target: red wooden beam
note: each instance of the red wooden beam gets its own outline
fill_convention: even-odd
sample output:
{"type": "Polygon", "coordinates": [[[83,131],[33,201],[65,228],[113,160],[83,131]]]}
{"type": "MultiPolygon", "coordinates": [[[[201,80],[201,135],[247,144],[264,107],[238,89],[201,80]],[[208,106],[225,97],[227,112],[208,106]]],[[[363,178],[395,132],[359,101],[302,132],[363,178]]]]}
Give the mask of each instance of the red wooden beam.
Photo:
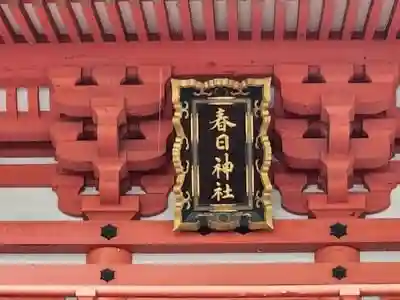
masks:
{"type": "Polygon", "coordinates": [[[335,4],[334,0],[324,0],[322,13],[321,22],[319,33],[319,37],[321,40],[325,40],[329,39],[329,37],[333,23],[334,15],[334,4],[335,4]]]}
{"type": "Polygon", "coordinates": [[[310,5],[309,0],[302,0],[304,1],[299,1],[299,8],[297,30],[297,38],[300,40],[304,40],[307,38],[307,34],[309,15],[310,5]]]}
{"type": "Polygon", "coordinates": [[[18,25],[21,32],[20,34],[23,36],[27,43],[32,44],[36,43],[35,33],[33,29],[29,24],[26,11],[22,4],[18,5],[14,3],[13,5],[9,5],[9,8],[11,13],[15,20],[18,25]]]}
{"type": "Polygon", "coordinates": [[[238,25],[238,1],[236,0],[229,0],[231,1],[227,1],[227,8],[226,6],[227,12],[227,22],[229,35],[229,39],[232,41],[237,41],[238,39],[239,30],[238,25]]]}
{"type": "Polygon", "coordinates": [[[148,40],[146,24],[145,17],[141,4],[142,3],[138,0],[129,3],[131,10],[131,11],[135,26],[137,38],[140,41],[146,41],[148,40]]]}
{"type": "Polygon", "coordinates": [[[55,31],[51,22],[51,17],[46,3],[42,4],[44,5],[33,5],[34,10],[36,14],[43,29],[43,32],[48,42],[57,43],[58,41],[57,35],[55,31]]]}
{"type": "Polygon", "coordinates": [[[56,174],[56,168],[58,167],[54,164],[42,165],[0,165],[0,174],[4,174],[4,176],[1,176],[0,187],[51,187],[53,179],[56,174]]]}
{"type": "Polygon", "coordinates": [[[203,12],[203,21],[205,29],[206,38],[208,42],[211,42],[215,40],[215,17],[214,15],[215,13],[213,0],[206,0],[202,2],[203,12]]]}
{"type": "MultiPolygon", "coordinates": [[[[7,103],[7,118],[0,118],[0,142],[26,142],[34,140],[34,141],[39,142],[50,141],[49,126],[56,120],[48,118],[43,118],[35,117],[29,113],[32,118],[28,116],[23,116],[17,119],[11,119],[10,121],[9,115],[17,115],[16,106],[16,93],[14,88],[8,89],[8,94],[10,98],[7,103]],[[12,135],[11,133],[8,126],[12,126],[12,135]]],[[[29,108],[30,112],[35,107],[30,106],[29,108]]],[[[30,98],[33,95],[28,94],[30,98]]]]}
{"type": "Polygon", "coordinates": [[[143,285],[185,286],[224,285],[234,286],[239,285],[249,285],[253,286],[262,285],[306,285],[339,284],[396,284],[400,275],[400,263],[343,263],[342,265],[347,271],[347,277],[340,280],[332,277],[332,270],[339,265],[335,263],[298,263],[293,264],[271,263],[267,264],[238,264],[170,265],[146,265],[142,264],[124,265],[97,265],[93,264],[83,265],[0,265],[0,285],[4,286],[21,285],[96,285],[105,283],[100,277],[100,271],[107,268],[113,269],[116,278],[108,284],[139,286],[143,285]]]}
{"type": "Polygon", "coordinates": [[[76,17],[72,9],[71,2],[67,0],[62,0],[64,1],[58,1],[57,3],[57,7],[59,14],[68,34],[68,36],[71,42],[75,43],[79,43],[80,41],[79,27],[77,23],[76,17]]]}
{"type": "Polygon", "coordinates": [[[6,99],[7,117],[9,117],[15,119],[17,118],[17,87],[12,85],[6,87],[6,99]]]}
{"type": "Polygon", "coordinates": [[[251,2],[251,6],[252,36],[252,40],[258,41],[261,40],[262,36],[262,28],[263,8],[263,2],[259,1],[253,1],[251,2]]]}
{"type": "Polygon", "coordinates": [[[28,96],[27,94],[28,100],[28,110],[27,115],[28,113],[29,117],[36,118],[34,117],[38,118],[39,116],[40,111],[39,110],[39,90],[38,86],[30,86],[27,88],[28,96]]]}
{"type": "Polygon", "coordinates": [[[4,12],[4,9],[0,7],[0,33],[2,40],[4,44],[13,44],[14,42],[14,33],[11,27],[5,22],[6,18],[6,16],[4,12]]]}
{"type": "Polygon", "coordinates": [[[170,39],[169,25],[168,23],[167,14],[166,3],[163,1],[155,1],[154,4],[154,11],[155,9],[157,27],[160,39],[160,40],[165,41],[171,40],[170,39]]]}
{"type": "Polygon", "coordinates": [[[119,245],[136,252],[145,253],[189,253],[260,252],[310,252],[323,247],[327,244],[355,247],[361,250],[400,250],[400,232],[396,229],[400,225],[400,221],[392,219],[382,220],[378,219],[372,220],[349,219],[340,221],[347,226],[347,235],[339,239],[330,235],[330,226],[338,220],[326,219],[318,219],[314,220],[276,220],[274,232],[255,232],[245,235],[241,235],[237,233],[213,233],[204,237],[196,233],[180,233],[172,232],[172,221],[152,221],[110,222],[118,228],[118,236],[109,241],[100,236],[100,228],[108,223],[95,221],[85,222],[0,222],[0,232],[7,232],[7,235],[0,235],[0,252],[4,253],[17,252],[21,253],[31,252],[47,253],[58,252],[75,253],[84,252],[91,247],[119,245]]]}
{"type": "Polygon", "coordinates": [[[285,2],[281,1],[276,1],[275,4],[274,28],[274,39],[278,41],[280,41],[284,39],[285,29],[285,23],[286,7],[285,2]]]}
{"type": "Polygon", "coordinates": [[[191,18],[190,8],[190,4],[188,0],[181,0],[179,3],[179,10],[181,21],[182,34],[184,39],[189,41],[193,40],[193,28],[191,18]]]}
{"type": "MultiPolygon", "coordinates": [[[[116,40],[121,42],[125,41],[124,24],[120,22],[120,13],[117,1],[111,2],[104,0],[72,0],[72,2],[81,4],[90,33],[96,42],[105,42],[101,24],[99,24],[96,11],[93,7],[92,2],[103,2],[106,6],[116,40]]],[[[300,42],[307,36],[307,26],[309,19],[309,9],[310,5],[308,0],[299,1],[298,20],[296,35],[285,36],[285,24],[287,8],[287,1],[275,1],[274,32],[274,37],[277,41],[296,38],[300,42]]],[[[23,7],[15,6],[15,0],[2,0],[1,2],[10,6],[13,15],[21,29],[22,34],[29,43],[37,43],[37,34],[31,27],[32,20],[26,19],[23,7]]],[[[348,2],[343,24],[343,40],[351,39],[356,25],[357,15],[363,1],[352,0],[348,2]]],[[[26,3],[37,2],[36,11],[49,42],[58,43],[58,38],[49,22],[52,17],[47,12],[46,2],[41,1],[25,0],[26,3]]],[[[372,39],[377,27],[382,7],[383,0],[374,0],[372,4],[366,24],[364,37],[358,37],[368,41],[372,39]]],[[[227,23],[231,41],[247,39],[248,35],[238,36],[237,0],[231,0],[227,2],[227,23]]],[[[137,30],[138,40],[147,40],[147,21],[142,14],[140,6],[148,0],[123,1],[132,4],[133,16],[137,30]]],[[[159,1],[153,1],[156,14],[159,35],[161,40],[170,40],[165,8],[166,0],[159,1]]],[[[324,40],[328,38],[333,19],[333,13],[335,9],[333,0],[320,0],[324,2],[320,34],[319,39],[324,40]]],[[[182,33],[184,41],[192,41],[193,33],[188,0],[182,0],[180,9],[182,33]]],[[[204,0],[202,3],[204,12],[203,17],[207,39],[214,40],[214,23],[213,0],[204,0]]],[[[71,16],[66,9],[59,10],[64,23],[74,31],[71,35],[71,42],[78,42],[79,38],[75,33],[76,14],[71,16]]],[[[253,27],[253,40],[259,40],[260,19],[257,17],[262,14],[262,9],[256,10],[261,1],[255,0],[256,4],[252,10],[255,17],[253,27]]],[[[398,28],[398,18],[395,13],[389,29],[388,41],[394,38],[398,28]]],[[[6,43],[15,43],[5,28],[0,28],[0,33],[6,43]]],[[[65,0],[45,0],[58,5],[65,0]]]]}
{"type": "MultiPolygon", "coordinates": [[[[313,41],[297,42],[285,41],[281,42],[249,41],[241,41],[237,43],[219,41],[211,42],[149,42],[138,45],[134,44],[109,43],[99,44],[67,44],[59,45],[55,44],[35,45],[36,50],[44,54],[31,59],[31,48],[27,45],[2,45],[0,52],[1,57],[13,59],[4,59],[0,61],[0,68],[7,67],[8,77],[18,77],[21,69],[38,69],[38,76],[43,76],[43,68],[66,65],[75,65],[81,67],[91,67],[95,65],[107,65],[111,61],[116,65],[174,65],[174,75],[188,74],[190,66],[196,66],[195,70],[199,75],[203,72],[212,73],[213,69],[209,67],[210,57],[219,57],[214,63],[219,66],[229,66],[231,71],[234,65],[241,69],[258,67],[265,75],[265,66],[288,63],[287,57],[290,57],[290,63],[296,63],[315,64],[331,62],[336,62],[356,64],[364,64],[370,62],[387,62],[392,64],[400,62],[400,44],[396,42],[375,42],[351,41],[347,42],[329,41],[313,41]],[[159,51],[161,46],[163,51],[159,51]],[[341,50],[337,52],[339,46],[341,50]]],[[[247,70],[242,72],[248,74],[247,70]]]]}
{"type": "Polygon", "coordinates": [[[19,300],[24,299],[23,296],[39,296],[46,297],[69,296],[73,295],[87,299],[91,299],[97,296],[118,297],[133,297],[138,300],[176,300],[184,298],[189,298],[193,300],[200,300],[206,298],[210,300],[223,299],[228,298],[232,300],[244,299],[249,300],[260,300],[266,297],[280,297],[271,299],[291,300],[295,297],[325,296],[342,297],[377,296],[394,295],[400,291],[400,284],[340,284],[318,285],[272,285],[268,286],[248,285],[210,285],[202,286],[198,285],[194,286],[181,285],[169,286],[161,285],[133,286],[109,284],[107,285],[72,285],[32,285],[0,286],[0,295],[6,295],[11,296],[18,295],[18,298],[12,298],[19,300]]]}
{"type": "Polygon", "coordinates": [[[352,35],[355,30],[355,28],[357,20],[357,14],[359,10],[359,5],[360,1],[358,0],[351,0],[353,1],[348,1],[347,6],[346,14],[344,20],[344,22],[342,30],[342,38],[345,40],[350,40],[352,39],[352,35]]]}
{"type": "Polygon", "coordinates": [[[397,39],[397,35],[400,27],[400,1],[395,1],[395,3],[392,12],[392,19],[390,23],[388,25],[388,29],[387,38],[388,40],[393,41],[397,39]]]}
{"type": "Polygon", "coordinates": [[[112,28],[113,34],[116,40],[116,41],[120,42],[125,41],[124,23],[122,22],[121,12],[117,1],[109,3],[105,2],[104,4],[106,8],[109,19],[111,24],[112,24],[112,28]]]}
{"type": "Polygon", "coordinates": [[[85,16],[86,23],[89,29],[90,35],[91,35],[94,42],[98,42],[102,41],[102,35],[101,24],[100,26],[99,21],[97,18],[97,12],[93,2],[90,0],[87,0],[83,1],[78,1],[76,2],[81,4],[82,11],[84,16],[85,16]]]}
{"type": "Polygon", "coordinates": [[[364,38],[367,40],[372,40],[374,37],[374,35],[377,30],[379,25],[380,17],[384,2],[383,0],[374,0],[376,1],[372,1],[369,13],[366,22],[365,29],[364,27],[365,34],[364,38]]]}

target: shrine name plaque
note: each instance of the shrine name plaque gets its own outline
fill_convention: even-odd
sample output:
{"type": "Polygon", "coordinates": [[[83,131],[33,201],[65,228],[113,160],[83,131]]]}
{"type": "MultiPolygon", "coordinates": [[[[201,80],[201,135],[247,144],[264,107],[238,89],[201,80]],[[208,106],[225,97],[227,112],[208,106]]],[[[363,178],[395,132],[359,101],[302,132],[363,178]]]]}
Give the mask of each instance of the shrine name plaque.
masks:
{"type": "Polygon", "coordinates": [[[176,177],[173,191],[176,197],[174,225],[174,230],[196,231],[203,227],[219,231],[227,231],[245,227],[251,230],[272,229],[271,185],[268,174],[271,163],[271,148],[267,133],[270,117],[268,110],[270,98],[270,78],[257,79],[251,78],[241,81],[224,78],[219,78],[206,81],[198,81],[194,79],[172,79],[171,83],[174,112],[173,121],[175,137],[172,153],[176,177]]]}

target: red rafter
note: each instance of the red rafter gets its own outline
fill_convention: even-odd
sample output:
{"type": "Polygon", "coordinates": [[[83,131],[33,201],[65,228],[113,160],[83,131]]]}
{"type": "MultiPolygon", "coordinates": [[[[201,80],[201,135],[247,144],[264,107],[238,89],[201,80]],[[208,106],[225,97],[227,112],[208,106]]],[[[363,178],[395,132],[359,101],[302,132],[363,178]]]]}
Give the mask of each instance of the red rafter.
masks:
{"type": "MultiPolygon", "coordinates": [[[[85,20],[80,21],[87,24],[94,42],[106,41],[110,42],[97,20],[97,13],[92,3],[100,3],[106,7],[106,14],[105,18],[109,18],[116,42],[123,41],[127,39],[119,5],[120,1],[110,2],[103,0],[74,0],[70,1],[60,0],[24,0],[28,3],[33,3],[44,32],[44,36],[49,43],[58,43],[58,36],[53,29],[53,15],[48,13],[48,3],[55,3],[58,7],[61,18],[67,28],[71,43],[79,41],[75,28],[76,19],[81,18],[70,9],[62,8],[64,1],[68,7],[71,2],[82,6],[85,20]]],[[[132,7],[132,17],[135,25],[138,41],[146,41],[149,34],[148,30],[150,20],[143,14],[141,6],[148,1],[155,14],[159,39],[166,41],[170,40],[170,34],[171,30],[168,18],[178,18],[182,32],[182,40],[187,41],[192,41],[195,35],[192,18],[196,17],[203,20],[206,38],[211,41],[215,39],[214,0],[199,0],[203,8],[201,12],[191,11],[189,0],[178,1],[179,16],[167,16],[166,6],[168,0],[133,0],[122,2],[132,7]]],[[[330,34],[333,30],[334,15],[337,3],[333,0],[323,0],[318,36],[306,34],[309,30],[310,8],[309,0],[299,1],[297,15],[298,24],[294,33],[287,34],[286,21],[293,16],[287,15],[287,1],[274,1],[274,39],[278,41],[289,39],[295,39],[299,41],[313,39],[326,40],[330,38],[330,34]]],[[[346,1],[347,5],[345,10],[341,33],[341,40],[350,40],[354,38],[368,40],[373,39],[378,27],[384,7],[383,0],[372,1],[364,27],[363,32],[357,32],[354,37],[358,14],[365,2],[357,0],[346,1]]],[[[253,41],[270,40],[271,36],[259,34],[266,15],[263,10],[264,4],[263,0],[257,0],[251,1],[251,8],[250,19],[252,26],[252,35],[239,35],[239,15],[244,14],[239,8],[237,0],[226,1],[227,26],[231,41],[252,39],[253,41]]],[[[9,0],[3,0],[2,3],[10,8],[24,37],[28,43],[36,43],[36,34],[29,24],[33,22],[22,7],[9,0]]],[[[392,15],[387,26],[383,31],[388,32],[387,36],[379,36],[380,39],[392,40],[397,38],[399,23],[397,9],[398,1],[396,0],[392,8],[392,15]]],[[[4,42],[10,43],[14,42],[7,30],[3,28],[4,42]]],[[[151,41],[159,40],[152,36],[151,41]]],[[[175,42],[181,38],[173,38],[175,42]]],[[[84,28],[76,28],[80,31],[84,28]]],[[[6,22],[11,22],[7,18],[6,22]]],[[[339,38],[336,34],[335,39],[339,38]]],[[[129,41],[133,40],[128,37],[129,41]]]]}

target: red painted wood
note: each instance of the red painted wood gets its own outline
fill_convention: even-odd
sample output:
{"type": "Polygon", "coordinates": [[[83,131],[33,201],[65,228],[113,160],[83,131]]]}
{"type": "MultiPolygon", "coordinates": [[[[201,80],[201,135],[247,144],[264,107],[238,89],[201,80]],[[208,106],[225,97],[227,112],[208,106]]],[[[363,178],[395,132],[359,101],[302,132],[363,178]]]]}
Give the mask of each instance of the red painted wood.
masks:
{"type": "Polygon", "coordinates": [[[56,171],[56,165],[37,165],[33,166],[25,165],[1,165],[0,169],[4,174],[8,174],[8,176],[3,178],[2,179],[0,186],[5,187],[22,187],[20,186],[29,187],[50,187],[52,182],[51,177],[55,175],[56,171]],[[26,174],[35,174],[35,176],[29,176],[22,178],[20,177],[21,172],[29,172],[26,174]]]}
{"type": "Polygon", "coordinates": [[[387,39],[390,40],[394,40],[397,38],[397,34],[399,30],[400,26],[400,2],[398,1],[396,1],[394,5],[394,7],[392,11],[392,18],[391,23],[390,23],[388,28],[387,39]]]}
{"type": "Polygon", "coordinates": [[[328,40],[329,38],[330,33],[332,29],[333,22],[334,16],[334,7],[335,1],[333,0],[324,0],[322,14],[320,27],[319,34],[319,38],[322,40],[328,40]]]}
{"type": "Polygon", "coordinates": [[[144,14],[139,0],[130,3],[131,8],[132,10],[132,14],[134,21],[136,32],[137,37],[139,41],[147,41],[148,37],[147,38],[147,33],[144,14]]]}
{"type": "Polygon", "coordinates": [[[237,41],[239,32],[238,27],[238,1],[236,0],[226,1],[227,5],[227,13],[228,11],[227,20],[228,25],[229,39],[232,41],[237,41]]]}
{"type": "MultiPolygon", "coordinates": [[[[124,25],[121,21],[121,12],[117,2],[109,2],[105,0],[73,0],[82,5],[84,14],[94,41],[98,42],[105,41],[110,42],[108,37],[103,35],[103,31],[97,19],[97,14],[93,6],[93,1],[103,3],[107,8],[107,16],[111,22],[116,41],[126,41],[124,25]]],[[[287,1],[276,1],[274,11],[274,39],[278,41],[289,39],[295,39],[299,41],[306,39],[310,13],[309,0],[299,1],[297,16],[298,22],[296,32],[285,33],[285,25],[287,17],[286,12],[287,1]]],[[[58,38],[53,31],[47,12],[47,3],[57,3],[60,9],[60,14],[71,35],[70,42],[74,43],[80,40],[76,35],[75,28],[76,18],[75,13],[69,10],[70,3],[64,4],[64,0],[47,0],[43,2],[39,0],[23,0],[27,3],[34,3],[38,14],[44,27],[45,33],[50,43],[58,43],[58,38]],[[66,5],[68,9],[60,8],[66,5]]],[[[383,4],[383,0],[372,1],[364,29],[356,34],[353,38],[368,40],[372,39],[378,27],[383,4]]],[[[348,1],[342,26],[342,40],[350,40],[355,32],[357,16],[363,2],[354,0],[348,1]]],[[[334,13],[336,5],[334,0],[324,0],[318,37],[313,35],[311,39],[327,40],[332,29],[334,13]]],[[[138,41],[144,41],[148,39],[147,21],[141,7],[147,0],[131,0],[122,2],[132,6],[132,13],[137,31],[138,41]]],[[[237,0],[226,2],[228,32],[233,37],[232,41],[249,39],[250,35],[239,35],[237,0]]],[[[194,32],[189,5],[189,0],[183,0],[179,2],[180,21],[182,30],[182,37],[184,41],[191,41],[194,37],[194,32]]],[[[206,34],[212,42],[215,38],[214,0],[205,0],[200,2],[204,10],[197,17],[203,20],[206,34]]],[[[170,33],[165,6],[167,0],[153,1],[157,19],[157,25],[161,39],[166,41],[170,39],[170,33]]],[[[264,2],[257,0],[253,0],[251,6],[252,40],[257,41],[261,39],[261,35],[257,33],[261,31],[264,2]]],[[[9,5],[15,9],[14,13],[18,23],[31,43],[36,43],[35,32],[31,32],[31,28],[26,24],[32,22],[18,15],[24,10],[8,0],[3,0],[2,3],[9,5]]],[[[387,29],[387,37],[379,36],[379,39],[394,39],[398,31],[398,19],[395,7],[387,29]]],[[[398,1],[394,1],[396,7],[398,1]]],[[[7,42],[13,42],[11,38],[7,42]]],[[[199,35],[199,39],[204,37],[199,35]]],[[[128,36],[128,40],[133,39],[128,36]]]]}
{"type": "Polygon", "coordinates": [[[347,8],[343,27],[342,32],[342,38],[345,40],[350,40],[352,37],[352,35],[355,31],[355,26],[356,24],[359,4],[359,0],[353,0],[347,2],[347,8]]]}
{"type": "Polygon", "coordinates": [[[180,57],[175,54],[182,50],[182,44],[178,42],[160,43],[144,43],[137,47],[121,44],[106,43],[95,45],[88,43],[81,45],[66,44],[60,45],[34,45],[39,52],[46,51],[46,56],[39,56],[34,60],[30,59],[30,47],[24,45],[12,46],[2,45],[2,54],[8,57],[12,56],[14,60],[0,60],[0,67],[5,68],[2,76],[8,78],[18,78],[18,72],[27,73],[25,80],[30,80],[35,73],[36,80],[48,81],[45,70],[47,66],[61,66],[65,64],[71,64],[75,66],[88,67],[92,65],[105,65],[111,61],[117,65],[173,65],[176,76],[191,73],[193,69],[202,74],[211,71],[207,65],[213,55],[218,55],[219,59],[215,62],[219,67],[229,69],[233,66],[258,73],[265,73],[265,66],[283,64],[287,63],[286,57],[290,57],[290,63],[311,64],[320,64],[326,62],[339,61],[345,63],[363,64],[376,61],[385,64],[399,63],[400,59],[397,55],[400,47],[397,43],[382,43],[355,41],[341,42],[341,51],[335,50],[336,41],[319,42],[321,41],[293,42],[286,41],[269,43],[262,41],[258,42],[252,41],[240,41],[232,48],[232,43],[223,41],[208,42],[184,43],[185,51],[180,57]],[[163,50],[162,55],[153,55],[159,51],[161,46],[163,50]],[[308,51],[313,48],[319,50],[316,52],[308,51]],[[19,71],[23,65],[23,70],[19,71]]]}
{"type": "Polygon", "coordinates": [[[370,40],[374,38],[374,35],[378,28],[380,19],[381,11],[383,7],[383,0],[375,0],[377,1],[372,1],[369,14],[366,23],[365,30],[365,34],[364,38],[367,40],[370,40]]]}
{"type": "Polygon", "coordinates": [[[52,26],[50,18],[51,18],[50,13],[47,6],[35,5],[34,6],[34,10],[36,14],[43,29],[44,34],[46,38],[49,42],[56,42],[58,41],[57,34],[53,27],[52,26]]]}
{"type": "Polygon", "coordinates": [[[164,2],[162,1],[155,1],[154,4],[154,8],[156,13],[157,19],[157,26],[160,38],[162,41],[166,41],[170,40],[169,24],[168,23],[166,7],[164,2]]]}
{"type": "Polygon", "coordinates": [[[0,34],[4,44],[10,44],[14,43],[14,34],[7,24],[6,25],[4,13],[2,9],[0,9],[0,15],[1,13],[0,20],[0,34]]]}
{"type": "Polygon", "coordinates": [[[188,0],[181,0],[179,3],[179,8],[181,24],[183,37],[184,40],[189,41],[193,40],[193,33],[192,35],[193,30],[191,20],[190,8],[188,0]]]}
{"type": "Polygon", "coordinates": [[[300,40],[305,40],[307,37],[307,33],[308,21],[309,17],[310,5],[309,0],[301,1],[299,1],[299,11],[298,15],[297,34],[297,38],[300,40]]]}
{"type": "MultiPolygon", "coordinates": [[[[348,235],[340,240],[330,235],[329,228],[333,220],[320,218],[315,220],[276,220],[276,233],[261,232],[242,235],[235,233],[216,233],[205,237],[194,233],[172,233],[172,221],[130,221],[110,220],[106,222],[118,226],[118,236],[110,242],[100,236],[99,229],[106,221],[73,222],[64,221],[56,222],[0,222],[0,229],[10,233],[0,238],[1,244],[0,253],[12,252],[69,253],[80,253],[96,246],[105,246],[114,243],[139,253],[252,253],[259,249],[261,253],[308,252],[315,251],[327,244],[340,246],[356,247],[363,251],[375,251],[381,249],[386,249],[392,251],[399,251],[400,247],[398,241],[400,237],[398,232],[390,229],[399,225],[399,220],[377,220],[335,219],[335,221],[342,222],[347,225],[348,235]],[[135,235],[140,230],[149,234],[143,235],[135,235]],[[72,231],[79,232],[79,235],[70,235],[72,231]],[[385,229],[385,235],[379,234],[385,229]],[[311,230],[314,234],[308,235],[311,230]]],[[[15,186],[18,176],[17,171],[37,172],[38,175],[43,175],[43,179],[38,176],[24,179],[24,186],[49,186],[51,182],[43,180],[54,173],[54,167],[50,165],[37,166],[1,166],[0,170],[11,172],[7,180],[11,186],[15,186]]]]}
{"type": "Polygon", "coordinates": [[[57,2],[57,8],[62,20],[63,24],[66,28],[68,35],[69,38],[72,43],[76,43],[80,41],[79,32],[79,28],[74,14],[72,10],[71,3],[67,0],[63,1],[65,2],[57,2]]]}
{"type": "Polygon", "coordinates": [[[110,22],[112,26],[113,34],[114,35],[117,42],[121,41],[125,41],[125,38],[124,25],[122,20],[119,6],[118,1],[114,3],[105,3],[107,12],[110,22]]]}
{"type": "Polygon", "coordinates": [[[215,39],[215,22],[214,9],[213,0],[205,0],[202,5],[203,7],[203,15],[204,21],[203,19],[206,35],[206,37],[208,41],[214,41],[215,39]]]}
{"type": "Polygon", "coordinates": [[[84,17],[85,17],[86,23],[89,29],[90,34],[94,42],[98,42],[102,40],[102,33],[100,27],[100,25],[97,19],[96,12],[94,5],[94,2],[91,0],[84,0],[86,1],[82,1],[78,2],[81,6],[84,17]]]}
{"type": "MultiPolygon", "coordinates": [[[[166,265],[162,266],[146,265],[115,265],[113,269],[117,276],[112,284],[131,285],[155,285],[155,283],[161,283],[168,286],[173,285],[226,285],[230,286],[237,285],[278,285],[282,284],[303,285],[312,282],[316,284],[331,284],[335,283],[350,284],[383,284],[398,283],[397,278],[400,274],[399,263],[347,263],[349,277],[340,281],[331,278],[331,270],[338,265],[334,263],[325,263],[313,264],[301,263],[291,264],[272,263],[268,264],[241,264],[240,269],[244,274],[255,274],[240,278],[236,275],[237,265],[166,265]]],[[[7,285],[23,284],[32,285],[92,285],[105,283],[99,278],[100,270],[107,267],[107,264],[98,264],[96,265],[74,265],[56,266],[36,265],[34,269],[30,266],[0,266],[0,281],[7,285]],[[65,274],[77,274],[74,276],[65,276],[65,274]]]]}
{"type": "Polygon", "coordinates": [[[16,22],[19,26],[21,33],[22,37],[23,36],[27,43],[32,44],[36,42],[36,40],[33,31],[32,33],[32,29],[28,24],[27,17],[25,17],[26,12],[24,8],[18,5],[13,4],[15,5],[9,5],[9,7],[10,11],[16,22]]]}
{"type": "Polygon", "coordinates": [[[34,117],[40,116],[39,115],[39,92],[38,87],[34,86],[35,87],[30,87],[26,90],[28,90],[28,114],[33,116],[34,117]]]}
{"type": "Polygon", "coordinates": [[[283,39],[284,38],[285,30],[285,17],[286,11],[285,2],[281,1],[276,1],[275,3],[274,26],[274,39],[279,41],[283,39]]]}
{"type": "Polygon", "coordinates": [[[11,86],[6,88],[6,99],[7,117],[17,118],[17,105],[16,103],[17,99],[17,94],[16,87],[11,86]]]}
{"type": "Polygon", "coordinates": [[[251,8],[252,16],[251,14],[252,28],[252,40],[257,41],[259,41],[262,37],[262,28],[263,8],[263,2],[261,1],[252,1],[251,4],[251,8]]]}
{"type": "MultiPolygon", "coordinates": [[[[399,150],[400,120],[394,91],[398,84],[400,44],[393,42],[372,40],[377,28],[381,3],[375,1],[371,8],[362,41],[352,40],[359,1],[349,3],[343,30],[343,41],[328,40],[333,21],[332,1],[325,1],[319,36],[322,41],[306,41],[310,2],[301,0],[296,37],[285,34],[286,1],[276,2],[274,41],[262,40],[261,2],[252,1],[252,41],[242,41],[238,31],[237,1],[228,1],[228,41],[216,41],[213,1],[204,1],[203,6],[206,41],[195,41],[190,23],[189,1],[180,1],[183,41],[170,40],[164,0],[154,2],[161,41],[149,40],[146,21],[138,1],[130,2],[139,41],[126,41],[116,3],[105,2],[117,42],[103,43],[105,37],[97,21],[91,1],[82,2],[94,42],[80,43],[73,17],[67,6],[60,10],[72,40],[59,45],[56,34],[48,43],[36,44],[36,35],[25,22],[23,33],[33,45],[10,42],[0,45],[0,84],[7,92],[6,112],[0,112],[0,157],[57,157],[57,163],[49,165],[0,165],[0,187],[50,187],[58,197],[57,206],[62,213],[86,220],[79,222],[0,222],[0,253],[85,253],[86,265],[0,265],[0,297],[59,297],[75,295],[82,297],[127,297],[176,299],[182,297],[197,299],[237,298],[258,299],[268,296],[288,300],[287,296],[316,297],[344,297],[348,300],[357,300],[357,296],[398,295],[399,262],[380,263],[360,262],[360,251],[400,251],[399,219],[364,219],[365,215],[381,212],[390,207],[390,192],[400,184],[400,163],[390,158],[399,150]],[[275,230],[270,232],[197,234],[172,232],[172,221],[146,221],[140,219],[165,212],[174,178],[168,142],[172,133],[172,113],[168,82],[170,78],[201,76],[241,77],[272,77],[275,88],[274,106],[270,110],[273,153],[277,160],[271,164],[271,180],[282,196],[282,206],[290,213],[310,217],[300,220],[275,220],[275,230]],[[315,254],[315,263],[219,264],[143,265],[131,263],[137,253],[262,253],[306,252],[315,254]],[[51,112],[39,112],[38,86],[48,86],[51,91],[51,112]],[[28,112],[17,111],[17,87],[28,87],[28,112]],[[108,224],[116,225],[117,235],[109,239],[101,236],[101,228],[108,224]],[[331,226],[339,222],[346,226],[346,235],[334,237],[331,226]],[[115,271],[115,278],[107,284],[101,278],[101,270],[106,268],[115,271]],[[333,275],[338,265],[346,269],[346,276],[340,280],[333,275]],[[348,189],[360,183],[366,186],[366,190],[355,193],[348,189]],[[95,186],[98,194],[84,195],[81,189],[95,186]],[[127,193],[130,187],[141,187],[145,194],[127,193]],[[143,284],[151,291],[136,292],[143,284]],[[320,188],[320,192],[312,192],[313,185],[320,188]],[[163,288],[171,288],[164,295],[163,288]]],[[[396,13],[389,29],[388,38],[394,40],[397,29],[396,13]]],[[[18,22],[26,21],[21,11],[13,8],[20,18],[18,22]]],[[[52,34],[49,23],[45,29],[48,39],[52,34]]],[[[42,23],[44,8],[40,6],[42,23]]]]}

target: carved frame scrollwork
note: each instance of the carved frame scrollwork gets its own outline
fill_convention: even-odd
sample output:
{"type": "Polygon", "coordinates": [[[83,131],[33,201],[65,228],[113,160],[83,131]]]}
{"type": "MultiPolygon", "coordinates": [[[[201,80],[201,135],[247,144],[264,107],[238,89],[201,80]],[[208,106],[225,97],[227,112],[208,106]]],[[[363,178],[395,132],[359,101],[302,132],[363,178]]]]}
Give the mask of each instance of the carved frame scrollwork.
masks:
{"type": "MultiPolygon", "coordinates": [[[[270,90],[271,78],[248,78],[242,81],[237,81],[226,78],[218,78],[207,81],[200,81],[193,79],[171,79],[171,94],[174,113],[172,121],[175,132],[175,138],[172,151],[172,160],[176,175],[175,183],[173,187],[173,192],[176,198],[174,217],[174,230],[191,231],[197,231],[200,227],[200,221],[192,222],[185,222],[182,213],[185,208],[188,209],[193,206],[193,201],[192,196],[189,191],[183,191],[182,188],[188,173],[191,172],[192,167],[188,161],[183,161],[181,154],[183,150],[189,151],[191,146],[182,122],[183,118],[189,118],[190,113],[185,105],[181,100],[181,89],[188,88],[196,89],[195,96],[211,97],[210,89],[221,88],[229,88],[233,90],[229,96],[244,96],[247,94],[243,90],[250,87],[259,87],[263,89],[262,98],[255,102],[253,109],[253,116],[262,118],[258,133],[254,141],[256,148],[263,150],[261,167],[260,161],[254,160],[253,165],[261,179],[262,189],[254,192],[254,202],[256,207],[263,207],[264,215],[262,221],[249,221],[248,226],[250,230],[266,229],[269,230],[273,229],[271,196],[272,188],[268,173],[271,165],[272,154],[271,145],[267,133],[271,118],[268,110],[270,101],[270,90]]],[[[239,218],[250,213],[246,211],[237,211],[230,205],[220,205],[207,216],[209,228],[222,231],[231,230],[239,226],[239,218]],[[219,222],[218,218],[227,216],[228,213],[232,216],[232,222],[219,222]]]]}

